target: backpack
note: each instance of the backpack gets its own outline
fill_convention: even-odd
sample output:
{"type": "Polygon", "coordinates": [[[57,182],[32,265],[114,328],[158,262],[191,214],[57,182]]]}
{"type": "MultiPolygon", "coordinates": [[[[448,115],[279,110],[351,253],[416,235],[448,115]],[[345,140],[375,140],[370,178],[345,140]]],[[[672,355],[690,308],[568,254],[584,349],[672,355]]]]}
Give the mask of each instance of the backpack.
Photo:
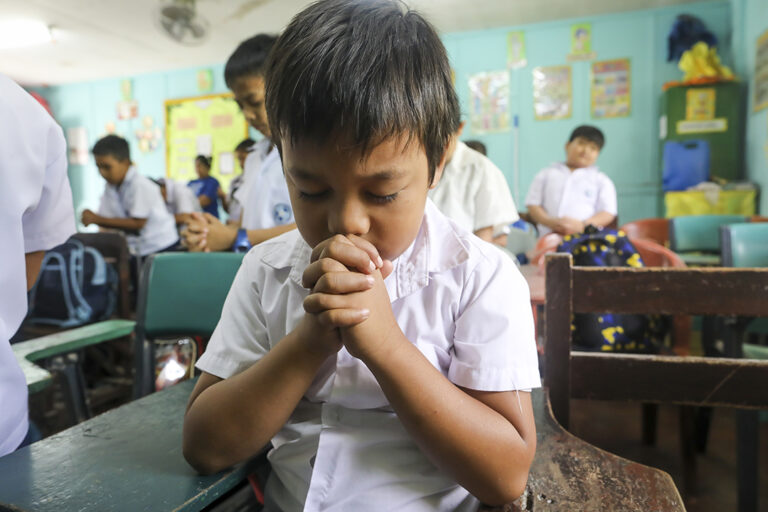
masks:
{"type": "Polygon", "coordinates": [[[47,324],[68,328],[109,318],[112,314],[116,305],[118,276],[116,270],[106,263],[100,252],[91,247],[86,247],[81,241],[71,238],[64,243],[48,251],[44,256],[38,278],[30,293],[30,303],[28,319],[32,323],[47,324]]]}
{"type": "MultiPolygon", "coordinates": [[[[573,350],[592,351],[645,353],[658,353],[669,328],[668,318],[654,315],[601,313],[582,313],[573,315],[572,326],[573,350]]],[[[590,224],[583,233],[565,236],[557,251],[573,254],[574,266],[617,266],[640,267],[644,266],[641,257],[626,235],[621,231],[607,229],[599,230],[590,224]]]]}

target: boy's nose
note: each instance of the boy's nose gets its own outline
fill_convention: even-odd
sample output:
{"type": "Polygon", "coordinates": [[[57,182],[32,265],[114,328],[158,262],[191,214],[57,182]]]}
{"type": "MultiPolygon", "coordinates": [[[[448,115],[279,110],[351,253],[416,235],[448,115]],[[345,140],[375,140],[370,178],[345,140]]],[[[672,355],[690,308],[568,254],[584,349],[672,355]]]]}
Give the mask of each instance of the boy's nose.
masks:
{"type": "Polygon", "coordinates": [[[348,201],[339,205],[332,214],[328,215],[329,231],[333,234],[347,235],[352,234],[361,236],[367,233],[369,229],[369,219],[364,206],[355,201],[348,201]]]}

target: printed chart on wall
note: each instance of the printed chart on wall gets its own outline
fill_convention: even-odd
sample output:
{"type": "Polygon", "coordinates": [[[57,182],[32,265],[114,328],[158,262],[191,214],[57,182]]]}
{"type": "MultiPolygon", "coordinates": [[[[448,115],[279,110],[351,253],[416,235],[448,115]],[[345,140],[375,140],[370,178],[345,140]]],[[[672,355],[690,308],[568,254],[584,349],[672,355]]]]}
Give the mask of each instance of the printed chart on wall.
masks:
{"type": "Polygon", "coordinates": [[[248,134],[247,124],[243,115],[230,93],[171,100],[165,101],[166,137],[166,176],[184,183],[197,178],[194,162],[197,155],[201,154],[213,157],[211,175],[217,179],[224,190],[228,191],[230,182],[235,176],[235,166],[234,149],[248,134]]]}
{"type": "Polygon", "coordinates": [[[629,59],[617,59],[608,61],[594,62],[592,65],[591,108],[593,118],[605,118],[626,117],[630,115],[631,108],[630,63],[629,59]]]}
{"type": "Polygon", "coordinates": [[[754,110],[757,111],[762,109],[768,107],[768,29],[757,39],[756,46],[756,54],[754,78],[754,110]]]}
{"type": "Polygon", "coordinates": [[[494,72],[480,73],[473,75],[469,78],[470,104],[470,124],[473,132],[477,134],[508,131],[510,127],[509,104],[509,74],[506,70],[494,72]]]}
{"type": "Polygon", "coordinates": [[[554,66],[550,67],[538,67],[533,70],[533,80],[534,112],[536,120],[546,120],[563,119],[571,117],[572,107],[572,82],[570,66],[554,66]]]}

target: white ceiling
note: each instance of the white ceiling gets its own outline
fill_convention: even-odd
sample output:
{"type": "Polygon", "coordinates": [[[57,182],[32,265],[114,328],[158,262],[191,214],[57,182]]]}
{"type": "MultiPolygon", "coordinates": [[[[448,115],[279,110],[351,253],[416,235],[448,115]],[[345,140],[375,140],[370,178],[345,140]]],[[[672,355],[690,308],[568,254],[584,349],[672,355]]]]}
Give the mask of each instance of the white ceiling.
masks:
{"type": "MultiPolygon", "coordinates": [[[[166,37],[155,24],[158,8],[171,0],[0,0],[0,20],[35,17],[55,27],[53,43],[34,47],[0,50],[0,71],[22,83],[32,85],[45,84],[49,85],[131,75],[154,71],[207,65],[223,62],[239,41],[259,32],[277,32],[284,27],[293,15],[310,2],[305,0],[197,0],[198,13],[210,22],[209,38],[201,45],[194,47],[183,46],[166,37]]],[[[411,7],[421,11],[443,32],[470,30],[657,7],[693,2],[697,0],[405,0],[411,7]]]]}

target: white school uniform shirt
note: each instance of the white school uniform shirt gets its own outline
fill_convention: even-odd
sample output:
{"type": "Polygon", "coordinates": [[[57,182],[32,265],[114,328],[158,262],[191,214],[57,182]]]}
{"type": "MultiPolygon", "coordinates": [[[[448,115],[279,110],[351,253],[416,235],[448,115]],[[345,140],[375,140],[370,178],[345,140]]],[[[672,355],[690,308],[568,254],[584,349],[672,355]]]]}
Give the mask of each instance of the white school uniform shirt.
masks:
{"type": "MultiPolygon", "coordinates": [[[[479,502],[427,459],[401,424],[369,369],[344,348],[325,363],[284,427],[275,435],[269,457],[273,472],[266,489],[268,510],[309,511],[387,510],[411,512],[476,510],[479,502]]],[[[394,261],[394,269],[385,282],[395,317],[404,334],[443,375],[457,385],[484,391],[524,390],[540,386],[528,285],[512,261],[501,250],[455,225],[428,200],[420,231],[411,246],[394,261]]],[[[295,230],[255,246],[245,257],[223,307],[221,319],[196,367],[221,378],[229,378],[253,365],[299,324],[303,314],[302,302],[309,292],[300,285],[303,271],[309,263],[311,249],[295,230]]]]}
{"type": "Polygon", "coordinates": [[[502,172],[490,159],[459,141],[450,162],[446,165],[441,178],[436,187],[429,192],[430,197],[442,212],[466,230],[473,232],[485,227],[494,226],[494,234],[508,233],[508,225],[518,220],[519,216],[505,178],[502,172]]]}
{"type": "Polygon", "coordinates": [[[198,198],[195,194],[186,184],[167,178],[164,180],[166,191],[166,207],[168,212],[172,215],[183,213],[203,212],[198,198]]]}
{"type": "Polygon", "coordinates": [[[37,101],[7,77],[0,75],[0,241],[0,351],[0,456],[15,450],[23,440],[28,430],[27,387],[24,375],[17,363],[8,340],[16,332],[27,312],[27,294],[25,266],[25,253],[48,250],[64,242],[76,230],[71,191],[67,176],[66,146],[62,130],[37,101]]]}
{"type": "Polygon", "coordinates": [[[126,233],[126,238],[131,254],[141,256],[145,256],[166,248],[179,241],[174,217],[168,212],[159,187],[148,178],[140,174],[135,167],[131,165],[120,187],[107,183],[102,196],[98,213],[103,216],[113,218],[133,218],[148,219],[138,235],[126,233]]]}
{"type": "Polygon", "coordinates": [[[278,150],[273,146],[264,156],[263,145],[246,158],[247,171],[245,181],[238,191],[243,188],[242,203],[241,227],[247,230],[266,229],[294,222],[293,212],[278,150]]]}
{"type": "MultiPolygon", "coordinates": [[[[617,215],[617,202],[615,186],[609,177],[603,173],[595,166],[576,169],[572,171],[563,163],[554,163],[541,171],[535,176],[525,200],[525,205],[533,205],[542,207],[549,215],[554,215],[559,218],[566,216],[583,221],[602,211],[606,211],[614,215],[617,215]]],[[[551,229],[539,224],[539,236],[549,233],[551,229]]]]}

